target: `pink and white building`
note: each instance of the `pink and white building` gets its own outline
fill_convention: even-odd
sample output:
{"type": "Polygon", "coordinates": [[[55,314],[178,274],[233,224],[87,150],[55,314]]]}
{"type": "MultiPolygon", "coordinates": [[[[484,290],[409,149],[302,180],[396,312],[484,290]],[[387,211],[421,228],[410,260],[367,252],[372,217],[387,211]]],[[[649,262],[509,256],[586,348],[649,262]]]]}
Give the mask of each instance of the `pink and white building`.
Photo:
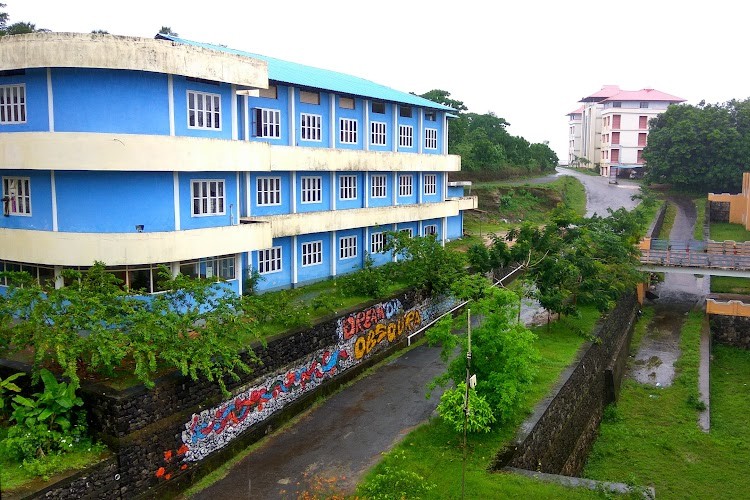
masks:
{"type": "Polygon", "coordinates": [[[583,105],[567,115],[569,119],[569,140],[568,165],[575,166],[579,166],[582,155],[581,151],[582,143],[582,121],[583,105]]]}
{"type": "MultiPolygon", "coordinates": [[[[635,91],[621,90],[617,85],[606,85],[599,91],[582,99],[583,107],[580,124],[581,134],[580,157],[589,160],[593,165],[598,165],[600,174],[604,176],[613,176],[623,172],[643,168],[643,150],[647,143],[649,120],[666,110],[669,105],[684,102],[684,99],[653,89],[643,89],[635,91]]],[[[569,141],[573,145],[577,139],[574,128],[569,129],[569,141]]]]}

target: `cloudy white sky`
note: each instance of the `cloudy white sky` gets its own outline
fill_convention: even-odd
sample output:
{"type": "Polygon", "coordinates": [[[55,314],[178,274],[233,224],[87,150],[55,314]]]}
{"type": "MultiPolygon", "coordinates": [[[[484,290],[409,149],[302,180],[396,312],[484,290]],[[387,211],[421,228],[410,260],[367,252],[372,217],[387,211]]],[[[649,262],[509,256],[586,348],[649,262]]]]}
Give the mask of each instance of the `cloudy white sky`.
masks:
{"type": "Polygon", "coordinates": [[[107,0],[3,0],[11,22],[28,21],[55,31],[86,32],[100,28],[113,34],[153,37],[163,24],[189,39],[214,43],[360,76],[401,90],[422,93],[434,88],[445,89],[476,113],[492,111],[510,122],[509,132],[535,142],[548,141],[561,159],[567,158],[567,113],[578,107],[577,101],[606,84],[616,84],[625,89],[654,88],[687,99],[689,103],[726,101],[733,98],[744,99],[750,96],[750,74],[745,55],[748,48],[747,20],[750,8],[746,2],[722,0],[691,2],[664,0],[597,1],[583,0],[521,0],[505,2],[488,0],[376,0],[257,1],[130,0],[122,2],[107,0]]]}

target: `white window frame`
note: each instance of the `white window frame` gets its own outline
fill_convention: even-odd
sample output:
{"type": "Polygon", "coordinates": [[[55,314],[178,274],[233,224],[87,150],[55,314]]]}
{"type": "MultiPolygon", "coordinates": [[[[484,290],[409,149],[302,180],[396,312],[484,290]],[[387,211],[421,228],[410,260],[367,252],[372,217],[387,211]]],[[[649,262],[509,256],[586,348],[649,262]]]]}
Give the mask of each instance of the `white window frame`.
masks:
{"type": "Polygon", "coordinates": [[[371,124],[371,145],[380,146],[386,146],[387,142],[387,126],[386,122],[374,121],[371,124]]]}
{"type": "Polygon", "coordinates": [[[345,144],[358,144],[358,134],[357,136],[358,123],[357,119],[351,118],[340,118],[339,132],[339,137],[340,143],[345,144]]]}
{"type": "Polygon", "coordinates": [[[430,225],[425,225],[423,228],[423,236],[433,235],[437,236],[437,225],[435,224],[428,224],[430,225]]]}
{"type": "Polygon", "coordinates": [[[399,125],[399,147],[404,147],[413,148],[413,126],[409,125],[399,125]]]}
{"type": "Polygon", "coordinates": [[[27,123],[27,112],[25,84],[21,83],[20,84],[0,85],[0,124],[4,125],[13,124],[20,124],[27,123]]]}
{"type": "Polygon", "coordinates": [[[187,99],[186,103],[187,109],[187,129],[222,131],[221,97],[220,94],[191,90],[187,90],[187,99]],[[211,102],[214,105],[213,109],[207,109],[207,102],[211,102]],[[191,109],[191,95],[193,98],[193,106],[191,109]],[[199,124],[202,117],[203,125],[199,124]],[[191,117],[194,123],[191,126],[191,117]]]}
{"type": "Polygon", "coordinates": [[[424,188],[424,195],[437,195],[437,174],[424,174],[423,178],[424,188]]]}
{"type": "Polygon", "coordinates": [[[191,217],[218,216],[226,214],[226,187],[224,179],[191,179],[191,217]],[[212,196],[210,188],[212,183],[216,183],[216,194],[212,196]],[[196,184],[200,186],[198,196],[196,196],[195,188],[196,184]],[[196,213],[196,201],[199,201],[198,211],[196,213]]]}
{"type": "Polygon", "coordinates": [[[386,239],[386,232],[375,232],[370,235],[370,254],[382,253],[384,250],[386,239]]]}
{"type": "Polygon", "coordinates": [[[425,128],[425,149],[437,149],[438,145],[438,141],[437,139],[438,135],[437,132],[438,132],[436,128],[425,128]]]}
{"type": "Polygon", "coordinates": [[[339,260],[344,260],[356,258],[358,256],[357,245],[357,235],[351,235],[349,236],[344,236],[339,238],[339,260]]]}
{"type": "Polygon", "coordinates": [[[399,230],[400,233],[408,233],[409,237],[412,238],[414,233],[413,228],[404,228],[399,230]]]}
{"type": "Polygon", "coordinates": [[[322,116],[317,114],[301,113],[300,116],[301,136],[301,140],[315,142],[321,142],[322,138],[322,116]]]}
{"type": "Polygon", "coordinates": [[[254,122],[253,133],[255,137],[262,138],[269,138],[276,139],[281,138],[280,111],[279,109],[267,108],[254,108],[254,114],[253,118],[254,122]]]}
{"type": "Polygon", "coordinates": [[[322,176],[301,176],[300,185],[301,183],[300,198],[301,204],[318,204],[322,202],[322,176]]]}
{"type": "Polygon", "coordinates": [[[371,188],[371,198],[386,198],[387,194],[387,176],[384,174],[376,174],[371,176],[370,180],[371,188]]]}
{"type": "Polygon", "coordinates": [[[281,205],[281,178],[277,176],[259,176],[256,180],[256,206],[277,206],[281,205]]]}
{"type": "Polygon", "coordinates": [[[2,198],[8,197],[8,201],[3,203],[3,209],[7,209],[6,215],[32,217],[30,183],[30,177],[2,177],[2,198]],[[13,188],[10,187],[13,183],[13,188]]]}
{"type": "Polygon", "coordinates": [[[323,253],[322,248],[322,240],[318,240],[314,241],[301,243],[301,267],[308,267],[322,264],[322,257],[323,253]]]}
{"type": "Polygon", "coordinates": [[[259,274],[263,275],[281,272],[283,268],[282,248],[281,246],[277,246],[268,249],[258,250],[257,254],[258,262],[258,270],[259,274]]]}
{"type": "Polygon", "coordinates": [[[340,175],[338,185],[339,183],[339,200],[357,200],[357,184],[358,179],[356,175],[340,175]]]}
{"type": "Polygon", "coordinates": [[[413,196],[414,191],[413,189],[414,179],[412,174],[398,174],[398,197],[408,197],[413,196]]]}

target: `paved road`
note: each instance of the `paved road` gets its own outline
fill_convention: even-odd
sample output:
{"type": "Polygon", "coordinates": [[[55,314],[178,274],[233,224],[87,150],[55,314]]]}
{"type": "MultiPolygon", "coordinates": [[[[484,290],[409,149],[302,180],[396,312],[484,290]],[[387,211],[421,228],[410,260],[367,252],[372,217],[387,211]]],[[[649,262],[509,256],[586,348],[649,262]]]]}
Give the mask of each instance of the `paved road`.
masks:
{"type": "Polygon", "coordinates": [[[593,176],[580,173],[574,170],[558,167],[557,170],[561,175],[569,175],[577,178],[585,186],[587,197],[587,211],[586,216],[589,217],[595,214],[606,216],[608,208],[616,209],[622,207],[629,209],[633,208],[638,204],[639,200],[632,200],[631,197],[639,192],[640,188],[639,184],[632,181],[620,179],[617,184],[609,184],[608,178],[600,176],[593,176]]]}

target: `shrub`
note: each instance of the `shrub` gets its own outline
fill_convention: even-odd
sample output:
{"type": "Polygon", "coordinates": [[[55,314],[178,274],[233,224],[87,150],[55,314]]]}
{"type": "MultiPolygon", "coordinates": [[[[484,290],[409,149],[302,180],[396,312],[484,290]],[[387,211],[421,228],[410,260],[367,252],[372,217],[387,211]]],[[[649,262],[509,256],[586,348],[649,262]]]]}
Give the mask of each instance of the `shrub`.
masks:
{"type": "MultiPolygon", "coordinates": [[[[375,474],[362,488],[365,497],[374,500],[395,500],[428,498],[432,496],[430,492],[436,488],[435,484],[426,482],[425,478],[415,472],[404,470],[399,463],[392,465],[386,465],[382,467],[383,472],[375,474]]],[[[396,462],[405,460],[405,453],[401,451],[391,456],[396,462]]]]}
{"type": "Polygon", "coordinates": [[[475,389],[469,389],[469,408],[468,419],[466,419],[464,412],[464,405],[466,390],[466,385],[462,382],[456,388],[445,391],[441,397],[437,410],[443,420],[451,426],[458,432],[462,432],[466,420],[466,428],[468,432],[489,432],[491,429],[491,424],[496,421],[492,409],[484,397],[478,395],[475,389]]]}
{"type": "Polygon", "coordinates": [[[364,267],[360,270],[348,275],[339,278],[343,292],[349,296],[358,296],[362,295],[374,298],[382,298],[386,295],[388,288],[388,280],[383,269],[374,267],[374,261],[368,253],[365,258],[364,267]]]}

